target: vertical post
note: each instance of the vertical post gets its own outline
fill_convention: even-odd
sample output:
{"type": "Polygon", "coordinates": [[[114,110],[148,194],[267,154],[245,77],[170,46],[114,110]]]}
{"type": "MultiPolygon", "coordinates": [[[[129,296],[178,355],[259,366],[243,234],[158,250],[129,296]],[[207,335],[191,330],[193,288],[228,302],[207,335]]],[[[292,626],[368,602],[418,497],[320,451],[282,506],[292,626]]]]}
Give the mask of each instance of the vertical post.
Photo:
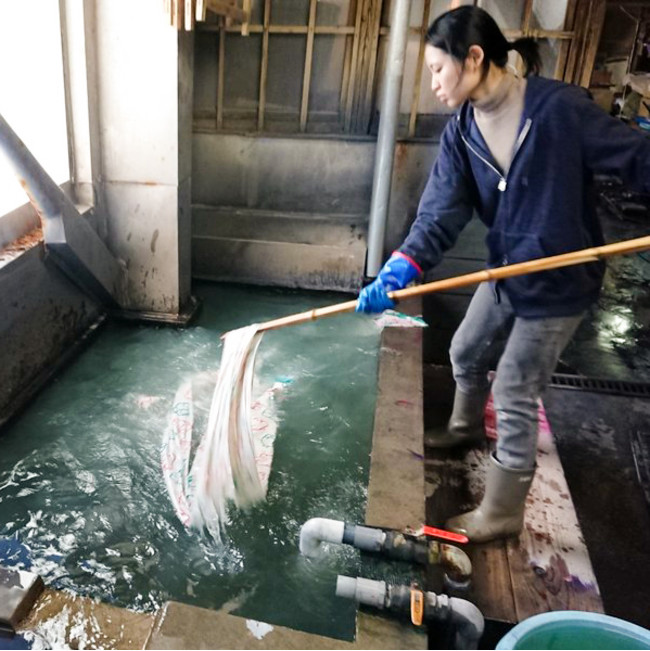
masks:
{"type": "Polygon", "coordinates": [[[241,36],[249,36],[250,32],[249,28],[250,24],[250,20],[252,7],[252,0],[243,0],[243,12],[246,14],[242,22],[241,31],[241,36]]]}
{"type": "MultiPolygon", "coordinates": [[[[349,81],[351,72],[352,60],[352,53],[354,44],[356,37],[356,29],[351,38],[348,35],[344,36],[345,42],[344,65],[341,86],[339,110],[344,122],[347,103],[347,96],[349,89],[349,81]]],[[[346,26],[350,26],[354,22],[357,11],[357,0],[350,0],[347,19],[346,26]]]]}
{"type": "Polygon", "coordinates": [[[522,33],[525,38],[529,35],[531,18],[533,9],[533,0],[525,0],[523,12],[522,23],[522,33]]]}
{"type": "Polygon", "coordinates": [[[414,82],[414,86],[408,132],[409,137],[413,137],[415,133],[421,86],[425,46],[425,37],[428,27],[428,22],[431,0],[424,0],[422,23],[420,34],[420,42],[414,82]]]}
{"type": "Polygon", "coordinates": [[[588,88],[589,86],[595,62],[605,17],[607,0],[594,0],[592,3],[592,9],[586,37],[586,45],[582,61],[582,65],[578,82],[583,87],[588,88]]]}
{"type": "Polygon", "coordinates": [[[225,66],[225,40],[226,36],[225,21],[225,17],[220,17],[219,34],[218,72],[217,93],[217,129],[220,130],[223,128],[223,117],[225,66]]]}
{"type": "Polygon", "coordinates": [[[359,109],[358,120],[358,130],[363,133],[367,133],[370,126],[373,97],[375,86],[376,63],[379,46],[380,28],[383,0],[377,0],[372,6],[372,11],[370,17],[370,28],[367,53],[369,55],[365,61],[366,65],[365,92],[362,88],[362,100],[359,109]]]}
{"type": "Polygon", "coordinates": [[[266,92],[268,68],[269,27],[270,20],[271,0],[265,0],[264,4],[262,48],[262,57],[260,69],[259,99],[258,108],[258,131],[263,131],[264,125],[266,97],[266,92]]]}
{"type": "Polygon", "coordinates": [[[352,52],[351,67],[348,89],[346,100],[345,119],[344,128],[346,132],[352,131],[352,119],[356,92],[357,76],[360,56],[359,53],[362,46],[362,38],[363,18],[365,6],[364,0],[358,0],[355,24],[355,29],[352,52]]]}
{"type": "Polygon", "coordinates": [[[317,0],[310,0],[310,7],[305,64],[303,80],[302,97],[300,117],[300,131],[303,133],[306,129],[308,110],[308,104],[310,84],[312,68],[313,52],[315,28],[317,4],[317,0]]]}
{"type": "Polygon", "coordinates": [[[398,119],[410,9],[411,0],[395,0],[392,17],[384,82],[374,173],[369,225],[368,246],[367,275],[373,278],[377,275],[383,261],[384,240],[390,193],[398,119]]]}
{"type": "Polygon", "coordinates": [[[576,37],[575,32],[575,17],[578,0],[568,0],[565,15],[563,29],[574,32],[570,40],[562,40],[559,46],[558,57],[554,74],[554,78],[560,80],[567,80],[565,74],[567,63],[568,55],[576,37]]]}

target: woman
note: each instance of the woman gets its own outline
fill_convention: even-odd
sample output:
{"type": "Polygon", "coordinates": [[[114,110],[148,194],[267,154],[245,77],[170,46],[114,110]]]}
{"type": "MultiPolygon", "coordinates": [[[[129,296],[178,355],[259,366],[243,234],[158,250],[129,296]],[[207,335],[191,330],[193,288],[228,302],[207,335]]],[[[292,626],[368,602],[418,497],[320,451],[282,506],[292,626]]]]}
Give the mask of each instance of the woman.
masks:
{"type": "MultiPolygon", "coordinates": [[[[402,288],[436,265],[475,212],[487,226],[488,267],[495,267],[604,244],[595,208],[593,173],[616,173],[632,188],[650,193],[650,140],[604,113],[582,88],[535,76],[540,66],[537,45],[529,38],[509,43],[488,13],[478,7],[463,6],[438,17],[427,31],[425,59],[432,76],[432,90],[443,103],[458,110],[444,129],[439,152],[419,204],[417,217],[405,241],[384,265],[375,281],[361,291],[357,311],[376,312],[394,306],[386,292],[402,288]],[[509,50],[520,53],[527,71],[521,78],[507,64],[509,50]]],[[[562,351],[588,308],[598,298],[605,264],[596,262],[479,285],[452,343],[450,353],[456,387],[453,411],[446,430],[434,440],[438,448],[474,443],[484,438],[483,413],[490,390],[488,371],[496,364],[496,377],[491,387],[497,416],[498,441],[488,469],[485,494],[478,509],[449,520],[447,528],[465,533],[472,541],[481,542],[518,533],[522,529],[525,500],[534,475],[537,437],[537,405],[562,351]]]]}

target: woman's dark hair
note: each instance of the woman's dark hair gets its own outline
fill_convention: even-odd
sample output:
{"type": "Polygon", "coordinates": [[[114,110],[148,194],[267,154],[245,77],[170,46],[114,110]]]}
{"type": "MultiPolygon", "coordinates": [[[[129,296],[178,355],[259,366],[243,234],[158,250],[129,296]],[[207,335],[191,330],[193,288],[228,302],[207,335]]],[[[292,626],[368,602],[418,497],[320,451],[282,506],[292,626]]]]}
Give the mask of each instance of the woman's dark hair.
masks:
{"type": "Polygon", "coordinates": [[[478,7],[466,5],[442,14],[430,25],[425,38],[427,43],[442,50],[461,62],[466,61],[471,45],[478,45],[483,49],[485,56],[483,64],[484,76],[488,71],[490,62],[501,68],[506,67],[509,50],[516,50],[521,56],[526,66],[525,75],[538,74],[541,66],[538,44],[531,38],[521,38],[511,43],[504,36],[494,19],[484,10],[478,7]]]}

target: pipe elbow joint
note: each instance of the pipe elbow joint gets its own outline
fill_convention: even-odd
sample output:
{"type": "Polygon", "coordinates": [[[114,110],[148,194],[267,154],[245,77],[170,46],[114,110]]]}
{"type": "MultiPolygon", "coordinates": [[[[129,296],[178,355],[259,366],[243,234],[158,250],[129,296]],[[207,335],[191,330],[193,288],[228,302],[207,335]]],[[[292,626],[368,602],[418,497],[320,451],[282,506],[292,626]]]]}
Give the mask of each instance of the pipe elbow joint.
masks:
{"type": "Polygon", "coordinates": [[[451,621],[456,625],[455,648],[460,649],[477,649],[481,636],[483,635],[485,623],[483,615],[477,606],[468,600],[451,597],[449,603],[451,614],[451,621]]]}
{"type": "Polygon", "coordinates": [[[304,523],[300,530],[299,548],[301,553],[306,556],[311,557],[318,556],[322,542],[341,543],[343,539],[343,534],[345,525],[344,522],[325,518],[312,518],[304,523]]]}
{"type": "Polygon", "coordinates": [[[437,558],[437,562],[442,566],[445,571],[445,577],[450,585],[461,589],[469,587],[472,575],[472,563],[467,553],[463,550],[456,546],[442,543],[438,543],[437,558]]]}

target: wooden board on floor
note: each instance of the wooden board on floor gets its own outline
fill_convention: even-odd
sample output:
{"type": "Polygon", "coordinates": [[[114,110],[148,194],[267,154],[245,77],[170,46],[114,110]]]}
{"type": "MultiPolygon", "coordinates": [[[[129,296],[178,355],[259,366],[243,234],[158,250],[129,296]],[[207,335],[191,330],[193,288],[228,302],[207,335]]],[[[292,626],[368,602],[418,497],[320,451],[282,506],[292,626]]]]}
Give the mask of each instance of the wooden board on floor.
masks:
{"type": "MultiPolygon", "coordinates": [[[[466,548],[473,562],[474,583],[472,599],[487,618],[515,623],[539,613],[569,609],[597,612],[604,612],[596,580],[552,436],[540,436],[537,462],[538,468],[527,502],[524,530],[519,537],[480,545],[470,545],[466,548]]],[[[442,526],[448,517],[470,509],[479,503],[483,491],[490,444],[487,440],[483,448],[463,451],[441,451],[425,448],[425,480],[427,488],[427,524],[442,526]]],[[[449,368],[435,367],[425,373],[425,401],[438,401],[438,405],[428,405],[425,428],[442,426],[448,416],[453,384],[449,368]]]]}

